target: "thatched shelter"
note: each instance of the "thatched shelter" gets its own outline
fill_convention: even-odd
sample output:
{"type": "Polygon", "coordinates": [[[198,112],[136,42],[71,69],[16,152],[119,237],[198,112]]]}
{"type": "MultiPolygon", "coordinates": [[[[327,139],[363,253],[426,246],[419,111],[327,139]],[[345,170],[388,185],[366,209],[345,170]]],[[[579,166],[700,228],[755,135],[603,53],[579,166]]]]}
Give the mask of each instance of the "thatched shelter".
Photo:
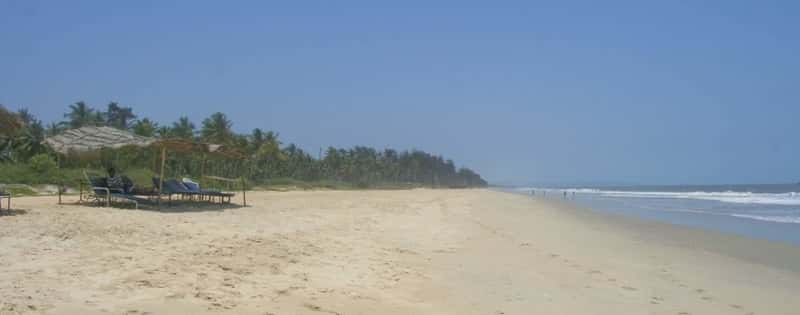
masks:
{"type": "Polygon", "coordinates": [[[120,148],[130,146],[146,147],[156,142],[156,139],[137,135],[130,132],[109,127],[83,127],[76,129],[70,129],[59,135],[45,139],[46,144],[57,152],[65,155],[71,152],[80,153],[94,151],[104,148],[120,148]]]}
{"type": "MultiPolygon", "coordinates": [[[[155,147],[161,150],[160,185],[163,185],[164,175],[164,168],[167,150],[182,152],[195,152],[243,161],[247,157],[240,152],[222,145],[201,143],[180,139],[158,139],[140,136],[127,131],[109,127],[97,127],[91,126],[68,130],[59,135],[46,138],[44,142],[59,154],[84,153],[99,150],[105,148],[111,148],[116,149],[129,146],[142,147],[155,147]]],[[[246,206],[246,200],[243,193],[243,201],[246,206]]],[[[158,198],[160,206],[161,197],[160,193],[158,198]]],[[[224,180],[235,181],[231,179],[219,178],[224,180]]]]}

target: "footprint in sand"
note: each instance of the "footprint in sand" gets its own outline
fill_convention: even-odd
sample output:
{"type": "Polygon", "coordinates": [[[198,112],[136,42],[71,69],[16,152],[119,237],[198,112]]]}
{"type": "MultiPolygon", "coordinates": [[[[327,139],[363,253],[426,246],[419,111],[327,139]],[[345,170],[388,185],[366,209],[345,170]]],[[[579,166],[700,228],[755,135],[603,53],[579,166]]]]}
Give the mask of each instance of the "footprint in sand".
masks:
{"type": "Polygon", "coordinates": [[[322,312],[336,315],[340,315],[340,313],[335,311],[325,309],[319,306],[309,303],[305,303],[304,306],[305,307],[310,310],[313,311],[318,312],[322,312]]]}
{"type": "Polygon", "coordinates": [[[714,298],[706,294],[708,293],[705,289],[699,288],[700,289],[696,289],[695,292],[701,295],[701,299],[705,301],[712,301],[713,299],[714,298]]]}

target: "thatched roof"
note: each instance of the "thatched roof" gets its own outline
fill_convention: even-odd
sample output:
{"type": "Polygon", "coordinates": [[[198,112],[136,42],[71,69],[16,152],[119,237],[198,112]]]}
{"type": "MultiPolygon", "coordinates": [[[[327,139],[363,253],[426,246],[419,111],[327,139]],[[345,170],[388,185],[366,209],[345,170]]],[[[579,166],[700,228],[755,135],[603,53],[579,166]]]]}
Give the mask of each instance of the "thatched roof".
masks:
{"type": "Polygon", "coordinates": [[[70,152],[85,152],[92,151],[104,148],[119,148],[127,146],[134,146],[145,147],[154,143],[156,139],[136,135],[130,132],[109,127],[83,127],[81,128],[68,130],[61,134],[53,137],[48,137],[45,141],[49,146],[59,153],[66,154],[70,152]]]}
{"type": "Polygon", "coordinates": [[[153,145],[181,152],[203,152],[213,156],[237,159],[246,159],[245,155],[237,150],[223,145],[200,143],[189,140],[175,139],[158,139],[140,136],[134,134],[130,132],[109,127],[83,127],[81,128],[68,130],[59,135],[46,138],[44,142],[57,152],[64,154],[71,152],[81,153],[98,150],[104,148],[119,148],[128,146],[147,147],[153,145]]]}
{"type": "Polygon", "coordinates": [[[201,152],[213,156],[235,159],[246,159],[246,155],[238,150],[229,146],[217,144],[202,143],[184,139],[160,139],[154,144],[156,145],[165,147],[170,150],[180,152],[201,152]]]}

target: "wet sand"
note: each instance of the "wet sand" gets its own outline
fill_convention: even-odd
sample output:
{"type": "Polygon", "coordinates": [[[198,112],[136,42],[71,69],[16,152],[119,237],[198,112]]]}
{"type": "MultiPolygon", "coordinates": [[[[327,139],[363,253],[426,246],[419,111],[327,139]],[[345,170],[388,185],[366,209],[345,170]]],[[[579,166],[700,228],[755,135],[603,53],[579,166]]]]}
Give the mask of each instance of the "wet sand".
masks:
{"type": "Polygon", "coordinates": [[[795,297],[800,288],[800,248],[591,212],[560,203],[488,190],[414,190],[388,191],[247,192],[249,207],[233,208],[175,206],[164,212],[55,204],[55,197],[30,197],[14,199],[15,212],[0,215],[0,314],[422,314],[795,314],[800,304],[795,297]]]}

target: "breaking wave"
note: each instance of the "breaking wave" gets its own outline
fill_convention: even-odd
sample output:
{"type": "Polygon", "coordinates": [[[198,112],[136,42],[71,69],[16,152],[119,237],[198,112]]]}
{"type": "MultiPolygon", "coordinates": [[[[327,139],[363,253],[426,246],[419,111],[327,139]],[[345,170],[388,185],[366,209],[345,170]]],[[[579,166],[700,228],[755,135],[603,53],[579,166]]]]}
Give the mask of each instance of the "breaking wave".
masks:
{"type": "Polygon", "coordinates": [[[623,191],[592,189],[547,189],[525,188],[519,188],[520,191],[535,189],[541,191],[570,192],[574,192],[578,194],[589,194],[612,197],[625,197],[640,198],[685,199],[706,200],[717,201],[726,203],[749,204],[780,205],[800,205],[800,193],[796,192],[778,193],[763,193],[741,192],[728,191],[722,192],[674,192],[642,191],[623,191]]]}
{"type": "Polygon", "coordinates": [[[742,214],[731,214],[731,216],[736,217],[756,220],[763,221],[773,222],[786,223],[791,223],[800,224],[800,217],[796,216],[764,216],[760,215],[742,214]]]}

